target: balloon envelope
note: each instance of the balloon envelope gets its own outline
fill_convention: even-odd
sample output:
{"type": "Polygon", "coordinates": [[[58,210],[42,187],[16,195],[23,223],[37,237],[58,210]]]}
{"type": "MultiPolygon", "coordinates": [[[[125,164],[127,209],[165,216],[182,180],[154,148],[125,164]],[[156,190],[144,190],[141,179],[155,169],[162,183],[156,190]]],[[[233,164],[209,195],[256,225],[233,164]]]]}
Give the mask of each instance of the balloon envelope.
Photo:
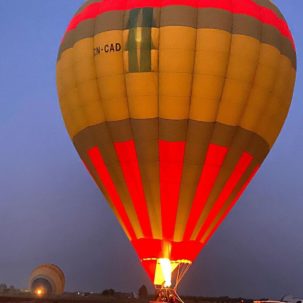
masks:
{"type": "Polygon", "coordinates": [[[39,296],[50,295],[61,295],[64,291],[65,281],[65,277],[63,271],[57,266],[53,264],[42,264],[35,268],[32,272],[29,279],[29,286],[32,293],[39,296]]]}
{"type": "Polygon", "coordinates": [[[161,284],[168,279],[163,271],[169,259],[168,270],[172,271],[180,265],[191,264],[239,198],[267,155],[276,139],[287,115],[292,95],[296,70],[296,57],[294,43],[286,22],[278,9],[270,0],[97,0],[85,2],[70,22],[59,51],[57,66],[57,84],[61,108],[67,129],[80,156],[113,210],[154,284],[161,284]]]}

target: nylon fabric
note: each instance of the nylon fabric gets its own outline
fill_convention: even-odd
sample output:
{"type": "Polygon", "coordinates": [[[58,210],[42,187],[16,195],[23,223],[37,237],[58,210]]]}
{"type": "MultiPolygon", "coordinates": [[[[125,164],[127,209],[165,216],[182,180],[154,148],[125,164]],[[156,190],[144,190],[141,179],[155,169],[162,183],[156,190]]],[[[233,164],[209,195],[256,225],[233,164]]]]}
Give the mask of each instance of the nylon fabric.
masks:
{"type": "Polygon", "coordinates": [[[285,19],[273,3],[268,0],[112,0],[89,0],[83,4],[70,23],[61,44],[57,64],[57,87],[63,117],[69,134],[83,162],[106,198],[152,280],[159,279],[156,274],[159,258],[168,258],[178,264],[191,264],[234,206],[272,147],[284,123],[290,106],[296,73],[296,57],[294,43],[285,19]]]}

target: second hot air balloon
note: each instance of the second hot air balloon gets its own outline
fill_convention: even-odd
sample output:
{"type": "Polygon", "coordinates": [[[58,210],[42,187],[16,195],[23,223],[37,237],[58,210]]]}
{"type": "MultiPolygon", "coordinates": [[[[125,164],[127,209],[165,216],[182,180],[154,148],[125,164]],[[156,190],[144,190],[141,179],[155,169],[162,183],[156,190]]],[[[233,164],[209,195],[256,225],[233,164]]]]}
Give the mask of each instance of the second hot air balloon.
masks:
{"type": "Polygon", "coordinates": [[[30,276],[29,281],[29,287],[32,293],[33,294],[39,297],[44,297],[56,295],[60,295],[64,292],[65,280],[65,276],[62,270],[57,266],[53,264],[41,264],[33,270],[30,276]]]}

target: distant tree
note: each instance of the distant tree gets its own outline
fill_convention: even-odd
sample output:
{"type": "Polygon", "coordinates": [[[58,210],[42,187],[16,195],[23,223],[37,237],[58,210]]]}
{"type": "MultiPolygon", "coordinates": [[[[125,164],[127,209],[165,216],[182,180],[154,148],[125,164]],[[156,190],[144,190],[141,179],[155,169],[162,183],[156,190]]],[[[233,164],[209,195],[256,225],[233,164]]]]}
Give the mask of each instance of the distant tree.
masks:
{"type": "Polygon", "coordinates": [[[5,283],[1,283],[0,286],[0,293],[4,292],[7,288],[7,285],[5,283]]]}
{"type": "Polygon", "coordinates": [[[139,288],[138,293],[138,297],[141,299],[146,299],[148,296],[148,291],[146,286],[144,285],[143,285],[139,288]]]}
{"type": "Polygon", "coordinates": [[[107,296],[114,296],[115,294],[115,290],[113,289],[105,289],[104,291],[103,289],[102,295],[107,296]]]}
{"type": "Polygon", "coordinates": [[[12,285],[10,285],[8,289],[7,287],[6,291],[5,289],[4,292],[8,292],[10,294],[14,294],[16,290],[14,286],[12,285]]]}

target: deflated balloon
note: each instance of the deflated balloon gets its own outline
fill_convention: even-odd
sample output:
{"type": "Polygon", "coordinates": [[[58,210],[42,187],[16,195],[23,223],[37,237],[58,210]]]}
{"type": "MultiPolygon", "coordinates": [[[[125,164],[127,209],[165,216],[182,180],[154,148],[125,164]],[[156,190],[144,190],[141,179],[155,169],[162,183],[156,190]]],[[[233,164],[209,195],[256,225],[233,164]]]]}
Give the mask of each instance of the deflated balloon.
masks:
{"type": "Polygon", "coordinates": [[[166,265],[172,270],[191,264],[229,212],[259,168],[275,141],[285,120],[291,101],[296,71],[296,57],[293,39],[285,20],[275,5],[268,0],[92,0],[84,3],[69,24],[59,51],[57,66],[57,83],[60,103],[66,127],[80,156],[113,210],[154,284],[159,285],[168,280],[163,271],[166,265]]]}

